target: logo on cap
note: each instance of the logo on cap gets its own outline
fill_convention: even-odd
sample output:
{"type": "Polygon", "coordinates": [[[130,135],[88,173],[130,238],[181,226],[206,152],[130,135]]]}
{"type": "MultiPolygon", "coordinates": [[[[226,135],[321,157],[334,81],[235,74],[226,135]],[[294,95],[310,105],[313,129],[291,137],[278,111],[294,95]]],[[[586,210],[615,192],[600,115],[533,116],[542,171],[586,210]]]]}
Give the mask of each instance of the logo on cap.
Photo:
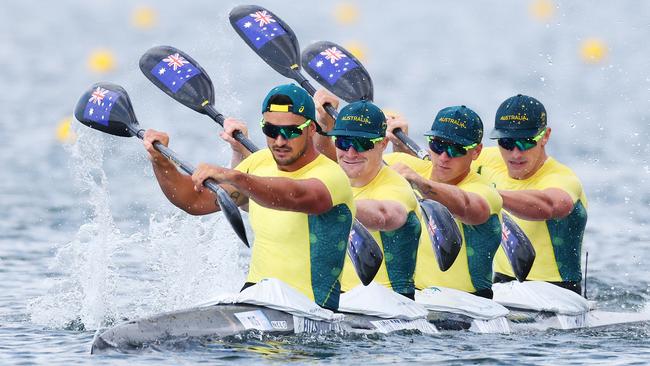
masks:
{"type": "Polygon", "coordinates": [[[439,122],[446,123],[450,123],[458,126],[464,128],[466,128],[466,126],[465,122],[460,121],[456,119],[448,117],[442,117],[438,119],[439,122]]]}
{"type": "Polygon", "coordinates": [[[370,117],[364,116],[349,115],[341,118],[341,120],[346,121],[354,121],[362,123],[370,124],[371,122],[369,118],[370,117]]]}

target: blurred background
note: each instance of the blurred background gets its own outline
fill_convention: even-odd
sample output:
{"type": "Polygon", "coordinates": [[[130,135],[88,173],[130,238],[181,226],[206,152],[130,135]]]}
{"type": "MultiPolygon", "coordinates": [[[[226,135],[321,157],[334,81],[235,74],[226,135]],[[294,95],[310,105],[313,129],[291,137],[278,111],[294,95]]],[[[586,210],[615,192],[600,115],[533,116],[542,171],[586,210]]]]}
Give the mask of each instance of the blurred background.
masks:
{"type": "MultiPolygon", "coordinates": [[[[0,341],[25,348],[25,341],[12,338],[16,332],[27,333],[27,343],[52,336],[51,331],[72,330],[82,333],[63,333],[73,350],[89,340],[91,330],[120,318],[189,306],[225,290],[236,290],[243,281],[248,254],[217,215],[201,218],[189,217],[170,205],[160,192],[139,140],[107,136],[80,125],[71,115],[79,96],[97,80],[121,84],[129,93],[141,126],[169,132],[173,150],[190,162],[230,163],[230,149],[217,137],[221,127],[165,96],[140,73],[137,60],[149,47],[170,44],[188,53],[205,68],[215,85],[217,110],[249,122],[252,140],[261,145],[264,141],[257,125],[262,98],[271,87],[289,81],[271,69],[238,37],[228,22],[228,11],[241,3],[230,1],[70,1],[11,0],[0,3],[0,131],[0,275],[0,341]]],[[[604,1],[512,0],[379,2],[369,1],[259,1],[291,26],[303,47],[321,39],[337,42],[356,54],[373,78],[376,104],[406,117],[411,123],[410,135],[423,145],[423,134],[439,109],[452,105],[466,104],[482,117],[486,130],[492,129],[496,109],[504,99],[519,93],[534,96],[545,105],[553,132],[549,147],[550,155],[573,168],[582,180],[589,202],[589,221],[583,249],[590,251],[590,278],[593,297],[610,307],[642,309],[648,298],[650,232],[648,224],[650,162],[649,156],[650,64],[650,2],[638,1],[604,1]]]]}

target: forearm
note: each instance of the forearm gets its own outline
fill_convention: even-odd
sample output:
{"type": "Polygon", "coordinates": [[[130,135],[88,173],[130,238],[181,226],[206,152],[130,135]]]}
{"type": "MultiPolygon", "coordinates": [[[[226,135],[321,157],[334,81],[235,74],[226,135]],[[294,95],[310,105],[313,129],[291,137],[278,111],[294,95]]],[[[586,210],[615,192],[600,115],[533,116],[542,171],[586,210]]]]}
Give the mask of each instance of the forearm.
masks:
{"type": "Polygon", "coordinates": [[[152,163],[154,173],[160,187],[167,199],[174,205],[192,215],[201,215],[210,213],[220,210],[215,202],[216,198],[213,193],[207,190],[200,192],[196,192],[191,177],[183,174],[178,171],[175,165],[168,161],[163,162],[156,162],[152,163]]]}
{"type": "Polygon", "coordinates": [[[415,183],[416,188],[422,193],[423,197],[437,201],[446,207],[450,212],[464,223],[470,225],[477,225],[485,223],[489,218],[490,212],[487,201],[476,194],[467,192],[453,185],[435,182],[419,177],[415,183]]]}
{"type": "Polygon", "coordinates": [[[228,183],[232,184],[236,189],[260,205],[265,207],[282,210],[301,212],[309,214],[321,214],[327,212],[332,206],[332,201],[329,193],[322,182],[312,184],[306,180],[297,180],[280,177],[261,177],[236,171],[233,171],[228,178],[228,183]]]}
{"type": "Polygon", "coordinates": [[[241,153],[235,150],[232,151],[231,162],[230,167],[234,169],[236,167],[246,158],[252,153],[249,152],[246,154],[241,153]]]}
{"type": "Polygon", "coordinates": [[[392,231],[400,228],[405,224],[407,217],[406,209],[400,203],[393,201],[365,200],[355,200],[357,210],[355,217],[366,227],[371,230],[386,231],[392,231]]]}
{"type": "Polygon", "coordinates": [[[543,221],[555,218],[561,218],[568,215],[573,204],[568,194],[556,194],[560,198],[554,199],[548,192],[540,190],[532,190],[510,191],[500,190],[499,192],[503,199],[503,208],[520,218],[533,221],[543,221]]]}

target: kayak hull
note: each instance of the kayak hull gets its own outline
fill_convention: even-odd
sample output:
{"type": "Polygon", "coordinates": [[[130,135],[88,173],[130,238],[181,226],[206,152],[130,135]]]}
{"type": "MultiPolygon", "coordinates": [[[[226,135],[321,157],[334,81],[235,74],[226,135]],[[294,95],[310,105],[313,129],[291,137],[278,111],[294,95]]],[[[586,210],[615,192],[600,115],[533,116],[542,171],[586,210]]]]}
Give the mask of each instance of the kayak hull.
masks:
{"type": "MultiPolygon", "coordinates": [[[[164,313],[121,323],[96,333],[91,348],[91,353],[95,354],[110,349],[118,349],[123,351],[136,350],[168,340],[186,338],[215,339],[242,334],[255,329],[271,335],[286,335],[302,333],[346,332],[353,333],[387,333],[400,330],[418,330],[424,333],[434,333],[438,331],[425,319],[406,320],[398,319],[388,319],[358,314],[346,314],[343,321],[320,321],[292,315],[286,312],[272,309],[263,306],[237,303],[238,304],[217,304],[164,313]]],[[[454,320],[445,322],[455,329],[467,329],[471,324],[461,316],[454,320]]]]}

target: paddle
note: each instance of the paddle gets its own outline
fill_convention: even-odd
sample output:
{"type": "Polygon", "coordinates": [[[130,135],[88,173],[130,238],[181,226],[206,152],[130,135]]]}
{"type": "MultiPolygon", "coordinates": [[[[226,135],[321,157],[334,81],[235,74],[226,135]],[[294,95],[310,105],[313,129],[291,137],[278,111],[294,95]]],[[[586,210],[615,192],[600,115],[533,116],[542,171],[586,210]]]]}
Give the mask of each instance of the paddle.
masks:
{"type": "MultiPolygon", "coordinates": [[[[373,100],[373,86],[371,77],[360,61],[340,45],[326,41],[320,41],[309,46],[302,52],[302,61],[305,71],[322,85],[347,102],[351,102],[359,100],[373,100]]],[[[428,199],[423,199],[418,196],[421,211],[427,225],[427,229],[435,252],[439,267],[443,271],[448,270],[454,262],[461,248],[462,238],[460,231],[452,215],[447,208],[438,202],[428,199]]]]}
{"type": "MultiPolygon", "coordinates": [[[[311,45],[303,51],[303,65],[308,73],[323,86],[342,99],[350,102],[362,99],[372,100],[372,84],[368,73],[359,60],[342,47],[334,43],[321,41],[311,45]],[[323,53],[337,54],[339,60],[345,58],[349,59],[351,63],[347,70],[335,80],[330,79],[331,71],[324,71],[323,64],[328,65],[323,58],[323,53]]],[[[512,266],[516,278],[521,282],[526,278],[532,266],[536,254],[530,241],[517,224],[504,213],[504,220],[502,221],[503,237],[501,244],[505,251],[512,266]]],[[[438,228],[448,230],[451,235],[457,235],[457,241],[461,242],[460,233],[456,225],[450,225],[448,217],[452,217],[445,207],[446,213],[440,209],[429,208],[430,217],[434,217],[436,213],[442,216],[439,221],[428,221],[432,224],[439,223],[438,228]]],[[[399,129],[395,129],[394,134],[420,158],[430,160],[429,154],[399,129]]],[[[430,233],[436,254],[439,254],[436,242],[443,234],[432,233],[430,229],[430,233]]],[[[436,202],[432,200],[421,200],[421,207],[427,207],[427,202],[436,202]]],[[[441,248],[450,248],[450,244],[441,243],[441,248]]],[[[446,251],[453,254],[456,249],[452,248],[446,251]]],[[[439,260],[440,269],[444,271],[442,264],[439,260]]]]}
{"type": "Polygon", "coordinates": [[[532,267],[536,254],[533,246],[528,237],[510,216],[503,209],[502,214],[502,238],[501,245],[513,269],[515,276],[519,282],[523,282],[527,277],[532,267]]]}
{"type": "MultiPolygon", "coordinates": [[[[203,68],[192,58],[182,51],[170,46],[159,46],[149,50],[140,58],[140,68],[146,77],[167,94],[184,105],[194,110],[209,116],[223,127],[224,116],[216,111],[213,106],[214,98],[214,88],[210,78],[203,68]],[[179,70],[181,75],[192,75],[179,81],[175,77],[176,85],[166,79],[159,77],[161,68],[168,70],[177,64],[176,76],[179,70]]],[[[381,250],[375,240],[364,226],[355,220],[350,235],[348,254],[354,265],[356,271],[364,285],[369,284],[376,274],[381,264],[383,257],[381,250]]],[[[234,134],[235,139],[244,145],[249,151],[254,152],[259,149],[239,131],[234,134]]]]}
{"type": "MultiPolygon", "coordinates": [[[[77,120],[88,127],[116,136],[129,137],[136,136],[142,140],[144,136],[144,130],[140,129],[128,94],[121,86],[109,83],[96,83],[83,94],[76,105],[74,114],[77,120]]],[[[244,224],[238,208],[226,191],[221,188],[214,180],[208,179],[202,184],[216,194],[218,204],[239,238],[248,246],[244,224]]],[[[188,174],[193,174],[194,168],[188,163],[178,158],[174,152],[156,140],[153,147],[188,174]]]]}

